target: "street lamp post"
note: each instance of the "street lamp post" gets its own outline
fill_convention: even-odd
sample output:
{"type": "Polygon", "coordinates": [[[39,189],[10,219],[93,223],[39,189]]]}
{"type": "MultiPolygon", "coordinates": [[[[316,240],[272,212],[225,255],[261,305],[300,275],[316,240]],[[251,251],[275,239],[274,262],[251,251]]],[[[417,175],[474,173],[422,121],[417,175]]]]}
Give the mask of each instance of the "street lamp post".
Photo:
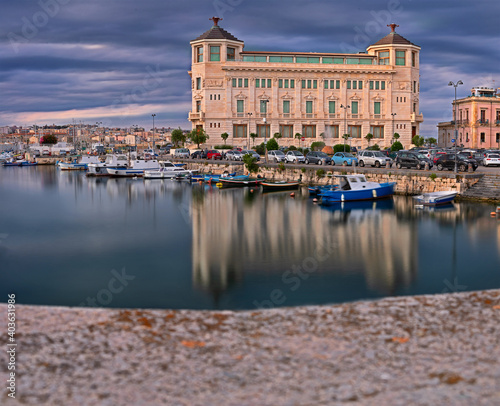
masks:
{"type": "MultiPolygon", "coordinates": [[[[344,109],[344,127],[345,133],[344,131],[344,136],[348,134],[347,129],[347,109],[351,107],[347,105],[345,107],[342,103],[340,107],[340,108],[344,109]]],[[[345,151],[345,141],[344,142],[344,153],[345,151]]],[[[343,136],[344,140],[346,140],[345,138],[344,138],[343,136]]]]}
{"type": "Polygon", "coordinates": [[[459,85],[463,85],[463,83],[460,79],[456,84],[454,82],[450,81],[447,86],[454,86],[455,90],[455,96],[454,103],[455,111],[454,118],[455,138],[454,137],[455,145],[455,164],[454,171],[456,175],[458,173],[457,162],[457,141],[458,137],[457,116],[458,118],[457,109],[457,88],[459,85]]]}
{"type": "Polygon", "coordinates": [[[252,113],[250,112],[247,113],[248,117],[248,127],[247,144],[247,150],[249,149],[249,145],[250,131],[251,131],[250,129],[251,119],[252,113]]]}
{"type": "Polygon", "coordinates": [[[153,122],[153,138],[152,142],[153,148],[153,158],[155,155],[155,121],[154,123],[156,115],[157,114],[152,114],[153,122]]]}
{"type": "Polygon", "coordinates": [[[394,136],[395,132],[394,119],[397,114],[398,113],[391,113],[392,119],[392,130],[391,145],[391,147],[394,142],[394,136]]]}
{"type": "MultiPolygon", "coordinates": [[[[267,156],[268,158],[267,149],[267,130],[265,126],[264,127],[264,135],[265,141],[264,139],[265,157],[265,161],[267,164],[267,156]]],[[[264,112],[263,123],[266,124],[267,108],[267,102],[268,104],[269,100],[263,100],[260,102],[264,103],[264,112]]]]}

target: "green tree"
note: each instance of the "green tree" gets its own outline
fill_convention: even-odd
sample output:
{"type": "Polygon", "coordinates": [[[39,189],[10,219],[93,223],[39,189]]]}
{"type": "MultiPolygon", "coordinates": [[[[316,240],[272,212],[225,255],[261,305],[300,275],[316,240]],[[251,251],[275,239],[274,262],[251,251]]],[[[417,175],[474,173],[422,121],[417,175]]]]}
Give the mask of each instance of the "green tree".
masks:
{"type": "Polygon", "coordinates": [[[373,135],[372,133],[368,133],[365,137],[366,141],[367,139],[368,145],[368,146],[370,145],[370,141],[373,139],[373,135]]]}
{"type": "Polygon", "coordinates": [[[432,137],[427,140],[428,142],[431,146],[436,144],[437,142],[438,141],[434,138],[432,137]]]}
{"type": "Polygon", "coordinates": [[[221,138],[222,138],[224,142],[224,146],[225,145],[228,138],[229,138],[229,134],[226,132],[225,132],[221,134],[221,138]]]}
{"type": "Polygon", "coordinates": [[[249,173],[256,173],[259,171],[259,167],[256,162],[257,160],[255,157],[250,154],[247,154],[243,156],[243,161],[249,173]]]}
{"type": "Polygon", "coordinates": [[[333,146],[334,153],[341,152],[350,152],[350,146],[345,144],[337,144],[333,146]]]}
{"type": "Polygon", "coordinates": [[[200,148],[200,144],[202,144],[206,142],[206,141],[209,137],[206,133],[202,128],[196,128],[190,133],[190,137],[192,141],[192,142],[196,143],[198,148],[200,148]]]}
{"type": "Polygon", "coordinates": [[[267,150],[269,151],[273,150],[277,150],[279,149],[279,145],[275,138],[271,138],[271,139],[267,141],[267,150]]]}
{"type": "Polygon", "coordinates": [[[282,138],[282,137],[281,133],[277,132],[275,132],[273,137],[276,139],[278,139],[282,138]]]}
{"type": "Polygon", "coordinates": [[[394,133],[393,138],[396,140],[398,140],[400,137],[399,133],[394,133]]]}
{"type": "Polygon", "coordinates": [[[264,143],[263,143],[259,144],[259,145],[255,147],[255,151],[260,155],[264,155],[265,153],[265,148],[264,143]]]}
{"type": "Polygon", "coordinates": [[[255,140],[258,136],[258,134],[254,133],[250,133],[250,138],[252,138],[252,143],[255,147],[255,140]]]}
{"type": "Polygon", "coordinates": [[[171,134],[171,140],[175,147],[178,147],[179,144],[183,146],[186,140],[186,137],[182,130],[179,128],[174,130],[173,130],[171,134]]]}
{"type": "Polygon", "coordinates": [[[49,135],[44,135],[40,140],[40,144],[45,145],[53,145],[57,143],[58,141],[58,140],[56,136],[52,134],[47,134],[49,135]]]}
{"type": "Polygon", "coordinates": [[[412,139],[412,145],[413,143],[416,147],[420,147],[424,144],[425,140],[424,138],[419,135],[415,135],[412,139]]]}

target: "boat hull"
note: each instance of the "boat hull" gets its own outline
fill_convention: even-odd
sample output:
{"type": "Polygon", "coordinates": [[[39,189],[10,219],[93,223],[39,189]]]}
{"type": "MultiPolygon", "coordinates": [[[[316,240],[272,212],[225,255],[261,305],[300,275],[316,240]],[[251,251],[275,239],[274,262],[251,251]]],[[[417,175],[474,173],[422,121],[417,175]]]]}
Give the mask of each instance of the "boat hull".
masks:
{"type": "Polygon", "coordinates": [[[340,190],[329,191],[321,193],[322,204],[327,204],[335,202],[357,201],[383,199],[392,196],[394,193],[394,189],[395,183],[383,183],[378,186],[380,187],[373,188],[350,190],[340,190]]]}
{"type": "Polygon", "coordinates": [[[300,184],[300,182],[264,182],[264,181],[260,183],[264,192],[271,191],[278,191],[295,190],[299,188],[300,184]]]}
{"type": "Polygon", "coordinates": [[[236,179],[224,178],[220,178],[217,184],[218,186],[223,187],[240,187],[257,186],[263,181],[259,179],[251,179],[247,177],[246,179],[236,179]]]}
{"type": "Polygon", "coordinates": [[[435,192],[412,197],[419,204],[432,206],[433,205],[442,205],[451,203],[457,195],[457,192],[447,192],[445,193],[435,192]]]}

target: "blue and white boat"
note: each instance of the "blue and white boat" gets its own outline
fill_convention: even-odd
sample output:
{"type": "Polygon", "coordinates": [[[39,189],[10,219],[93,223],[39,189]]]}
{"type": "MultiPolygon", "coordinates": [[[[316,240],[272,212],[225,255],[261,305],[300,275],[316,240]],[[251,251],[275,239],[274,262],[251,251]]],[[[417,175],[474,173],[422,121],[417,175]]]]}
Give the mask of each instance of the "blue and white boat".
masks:
{"type": "Polygon", "coordinates": [[[413,197],[418,204],[425,205],[434,205],[447,204],[452,202],[458,193],[459,192],[453,191],[439,191],[435,192],[427,193],[413,197]]]}
{"type": "Polygon", "coordinates": [[[98,157],[96,156],[82,156],[80,160],[75,159],[71,162],[68,163],[66,162],[59,161],[57,164],[61,170],[86,170],[88,169],[88,165],[92,163],[98,163],[100,162],[98,157]]]}
{"type": "Polygon", "coordinates": [[[338,189],[338,185],[322,185],[320,186],[310,186],[308,187],[309,195],[310,197],[319,196],[321,193],[338,189]]]}
{"type": "Polygon", "coordinates": [[[339,185],[338,189],[330,191],[325,191],[320,194],[322,204],[328,204],[334,202],[356,201],[363,200],[373,200],[385,198],[394,195],[394,190],[395,182],[385,183],[370,182],[366,180],[365,176],[361,174],[355,174],[353,175],[335,175],[339,180],[339,185]]]}
{"type": "Polygon", "coordinates": [[[205,174],[204,177],[204,181],[207,182],[212,182],[217,181],[222,177],[231,177],[236,176],[236,172],[230,174],[226,173],[221,175],[222,174],[205,174]]]}
{"type": "Polygon", "coordinates": [[[191,175],[193,171],[186,169],[182,166],[176,165],[169,161],[160,161],[160,168],[155,170],[144,170],[144,179],[170,179],[174,178],[178,176],[191,175]]]}

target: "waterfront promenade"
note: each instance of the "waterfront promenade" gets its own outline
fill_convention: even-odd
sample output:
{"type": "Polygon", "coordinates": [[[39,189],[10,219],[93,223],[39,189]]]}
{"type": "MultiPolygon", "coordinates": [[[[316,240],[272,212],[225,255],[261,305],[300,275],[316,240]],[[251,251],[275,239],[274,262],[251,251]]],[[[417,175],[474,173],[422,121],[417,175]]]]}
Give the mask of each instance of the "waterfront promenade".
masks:
{"type": "MultiPolygon", "coordinates": [[[[17,308],[18,360],[17,400],[6,399],[6,389],[1,390],[4,405],[196,405],[440,405],[498,405],[500,394],[500,290],[424,296],[389,298],[371,302],[359,302],[336,305],[272,309],[238,312],[147,310],[122,310],[21,306],[17,308]]],[[[6,324],[6,305],[1,304],[0,321],[6,324]]],[[[8,355],[1,351],[0,360],[4,366],[8,355]]],[[[5,346],[7,337],[1,336],[0,343],[5,346]]]]}

